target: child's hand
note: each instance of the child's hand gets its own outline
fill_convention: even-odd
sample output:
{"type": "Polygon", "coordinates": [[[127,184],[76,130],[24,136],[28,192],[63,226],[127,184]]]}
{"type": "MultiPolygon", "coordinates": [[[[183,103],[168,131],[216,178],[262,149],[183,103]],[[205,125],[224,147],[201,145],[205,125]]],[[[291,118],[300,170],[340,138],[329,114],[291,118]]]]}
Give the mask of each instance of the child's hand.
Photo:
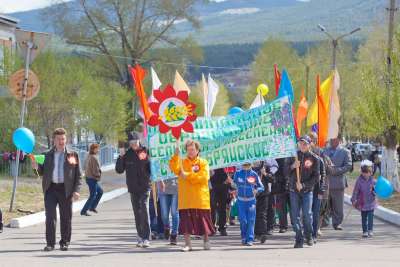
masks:
{"type": "Polygon", "coordinates": [[[258,192],[258,190],[257,189],[253,189],[253,195],[256,196],[258,192]]]}

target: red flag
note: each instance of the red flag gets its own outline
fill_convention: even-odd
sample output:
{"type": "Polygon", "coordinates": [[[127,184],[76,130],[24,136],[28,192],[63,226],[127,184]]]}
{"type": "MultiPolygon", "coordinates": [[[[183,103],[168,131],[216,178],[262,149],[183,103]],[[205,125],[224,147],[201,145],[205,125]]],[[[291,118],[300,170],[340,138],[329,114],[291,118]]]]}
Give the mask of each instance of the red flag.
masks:
{"type": "Polygon", "coordinates": [[[326,147],[325,146],[325,144],[327,140],[328,135],[329,119],[329,114],[327,108],[327,103],[325,103],[324,98],[321,92],[320,86],[321,86],[320,82],[320,78],[318,74],[317,79],[317,87],[318,107],[318,144],[320,148],[326,147]]]}
{"type": "Polygon", "coordinates": [[[132,68],[129,64],[128,68],[134,82],[136,92],[140,102],[143,111],[144,117],[144,136],[147,136],[147,122],[151,115],[150,109],[149,109],[146,95],[144,90],[143,81],[146,75],[146,70],[143,68],[138,64],[137,64],[132,68]]]}
{"type": "Polygon", "coordinates": [[[278,96],[279,92],[280,82],[281,78],[281,74],[278,69],[277,66],[277,64],[274,64],[274,70],[275,86],[276,96],[278,96]]]}

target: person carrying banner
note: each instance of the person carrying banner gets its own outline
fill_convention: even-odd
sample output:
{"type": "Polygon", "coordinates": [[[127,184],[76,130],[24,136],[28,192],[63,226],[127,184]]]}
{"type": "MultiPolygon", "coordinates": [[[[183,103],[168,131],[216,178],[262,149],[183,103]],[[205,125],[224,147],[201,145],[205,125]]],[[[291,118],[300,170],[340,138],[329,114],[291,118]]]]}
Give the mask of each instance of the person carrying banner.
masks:
{"type": "Polygon", "coordinates": [[[215,233],[214,226],[212,222],[210,208],[210,194],[208,185],[209,179],[209,165],[207,161],[199,156],[200,149],[200,145],[197,141],[189,140],[184,144],[188,155],[182,159],[180,155],[180,150],[178,145],[173,156],[170,160],[169,166],[172,172],[178,176],[178,205],[180,222],[179,223],[179,232],[184,235],[185,241],[185,245],[182,249],[183,252],[193,251],[190,238],[191,235],[204,236],[204,250],[210,250],[211,248],[209,240],[209,236],[215,233]]]}
{"type": "Polygon", "coordinates": [[[241,234],[242,244],[248,246],[252,246],[254,241],[254,229],[256,217],[256,196],[260,193],[264,191],[264,187],[262,182],[257,173],[251,169],[251,162],[247,162],[242,165],[242,169],[235,173],[233,182],[236,187],[237,191],[237,199],[239,214],[239,218],[241,234]]]}
{"type": "Polygon", "coordinates": [[[265,243],[267,236],[272,234],[274,223],[275,217],[275,213],[273,209],[273,204],[272,185],[274,182],[274,176],[278,169],[278,165],[275,159],[269,159],[253,166],[253,170],[257,172],[265,189],[262,193],[258,194],[256,198],[256,210],[255,233],[256,237],[260,240],[261,243],[265,243]]]}
{"type": "Polygon", "coordinates": [[[124,172],[126,173],[126,182],[130,196],[135,219],[136,227],[138,234],[138,238],[137,247],[146,248],[150,247],[150,230],[148,209],[149,205],[149,198],[151,186],[150,177],[150,164],[147,149],[141,146],[139,136],[135,131],[128,136],[129,148],[126,152],[124,148],[120,148],[120,155],[117,160],[115,168],[116,172],[120,174],[124,172]]]}
{"type": "Polygon", "coordinates": [[[311,138],[307,135],[300,138],[298,143],[299,149],[297,153],[297,157],[291,167],[292,170],[289,181],[290,198],[292,225],[293,223],[293,229],[296,234],[294,248],[303,248],[304,237],[308,246],[313,246],[312,233],[312,208],[313,192],[315,184],[319,181],[320,172],[319,168],[319,160],[317,156],[311,152],[311,138]],[[299,170],[299,179],[301,184],[297,185],[298,178],[296,171],[297,167],[299,170]],[[301,222],[301,213],[303,218],[302,223],[301,222]]]}

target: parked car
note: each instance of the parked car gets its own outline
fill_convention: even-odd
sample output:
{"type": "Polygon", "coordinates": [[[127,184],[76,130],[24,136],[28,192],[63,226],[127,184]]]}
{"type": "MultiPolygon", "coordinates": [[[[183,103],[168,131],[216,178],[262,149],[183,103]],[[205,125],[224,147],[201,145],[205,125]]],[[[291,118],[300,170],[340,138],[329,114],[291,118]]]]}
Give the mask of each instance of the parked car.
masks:
{"type": "Polygon", "coordinates": [[[352,155],[353,159],[353,160],[358,161],[366,159],[368,159],[372,153],[375,149],[374,146],[368,143],[362,143],[358,144],[355,144],[354,149],[354,155],[352,155]]]}

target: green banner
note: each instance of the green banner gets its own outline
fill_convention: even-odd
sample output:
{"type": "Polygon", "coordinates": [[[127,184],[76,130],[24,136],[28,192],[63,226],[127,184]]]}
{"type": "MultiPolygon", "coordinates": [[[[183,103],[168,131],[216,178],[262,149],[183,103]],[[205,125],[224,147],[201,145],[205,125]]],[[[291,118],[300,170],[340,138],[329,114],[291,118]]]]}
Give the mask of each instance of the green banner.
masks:
{"type": "MultiPolygon", "coordinates": [[[[200,156],[207,159],[210,165],[210,169],[214,169],[237,165],[247,162],[251,162],[273,158],[281,158],[295,156],[296,148],[295,133],[293,123],[292,107],[287,97],[283,97],[265,105],[242,113],[220,117],[205,118],[199,117],[194,124],[194,133],[187,133],[183,132],[181,138],[181,151],[184,151],[184,141],[188,139],[198,140],[201,145],[201,152],[200,156]]],[[[166,179],[174,177],[169,168],[169,161],[174,153],[176,145],[176,140],[170,133],[161,135],[156,127],[148,127],[148,137],[150,154],[152,178],[153,181],[166,179]]]]}

